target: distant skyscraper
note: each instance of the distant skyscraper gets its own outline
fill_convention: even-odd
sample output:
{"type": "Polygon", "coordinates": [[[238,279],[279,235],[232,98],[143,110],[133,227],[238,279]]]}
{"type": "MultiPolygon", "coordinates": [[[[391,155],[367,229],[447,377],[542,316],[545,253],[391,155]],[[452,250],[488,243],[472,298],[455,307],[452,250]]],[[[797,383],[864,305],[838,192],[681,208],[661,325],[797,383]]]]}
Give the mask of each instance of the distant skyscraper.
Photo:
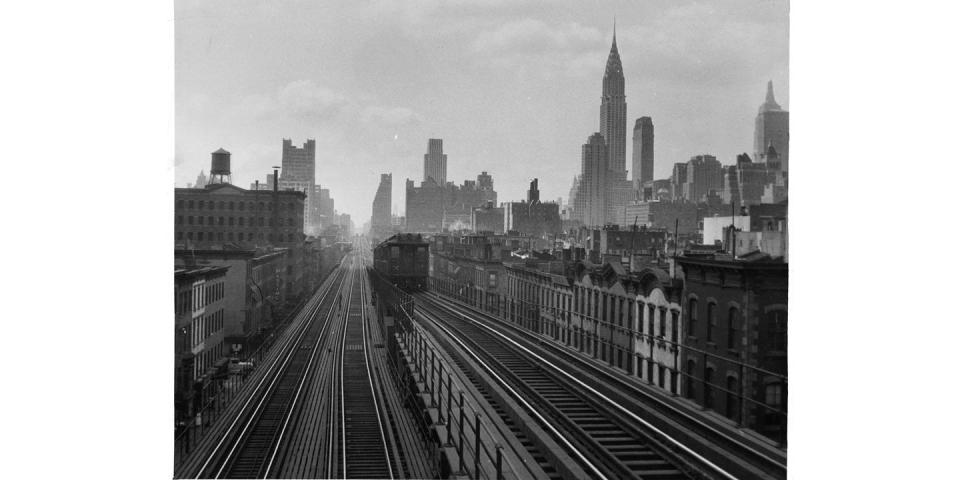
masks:
{"type": "Polygon", "coordinates": [[[761,162],[766,161],[766,154],[771,143],[779,155],[780,171],[788,171],[789,121],[789,112],[781,109],[780,105],[775,101],[772,82],[769,80],[765,101],[760,107],[755,123],[754,144],[755,160],[761,162]]]}
{"type": "Polygon", "coordinates": [[[392,184],[392,174],[381,174],[381,180],[374,198],[372,209],[371,224],[371,233],[381,233],[381,231],[389,231],[391,224],[392,184]]]}
{"type": "Polygon", "coordinates": [[[582,146],[582,153],[581,178],[574,208],[576,218],[580,220],[587,226],[602,226],[606,223],[607,205],[607,190],[610,184],[609,154],[607,145],[602,135],[598,132],[590,136],[587,143],[582,146]]]}
{"type": "Polygon", "coordinates": [[[613,171],[613,179],[626,179],[625,159],[627,106],[625,99],[625,84],[621,60],[617,49],[615,27],[614,28],[613,41],[606,65],[602,86],[602,92],[600,114],[600,132],[608,147],[609,161],[609,169],[613,171]]]}
{"type": "Polygon", "coordinates": [[[443,153],[443,139],[428,139],[428,152],[424,156],[424,172],[423,181],[426,182],[429,178],[433,178],[434,182],[441,186],[445,185],[446,181],[447,167],[447,155],[443,153]]]}
{"type": "MultiPolygon", "coordinates": [[[[278,184],[280,190],[294,190],[306,193],[305,212],[312,212],[315,200],[313,194],[315,182],[315,140],[309,139],[299,148],[292,145],[291,139],[283,139],[282,148],[281,171],[278,184]]],[[[305,227],[309,226],[310,215],[305,215],[305,227]]]]}
{"type": "Polygon", "coordinates": [[[721,194],[723,186],[723,168],[715,156],[709,155],[699,155],[691,158],[687,163],[686,176],[686,183],[684,189],[684,193],[687,200],[694,202],[701,202],[705,201],[705,197],[712,192],[715,194],[721,194]]]}
{"type": "Polygon", "coordinates": [[[633,189],[640,189],[645,182],[653,181],[654,161],[653,149],[654,141],[654,129],[651,117],[640,117],[636,121],[633,134],[632,171],[633,189]]]}

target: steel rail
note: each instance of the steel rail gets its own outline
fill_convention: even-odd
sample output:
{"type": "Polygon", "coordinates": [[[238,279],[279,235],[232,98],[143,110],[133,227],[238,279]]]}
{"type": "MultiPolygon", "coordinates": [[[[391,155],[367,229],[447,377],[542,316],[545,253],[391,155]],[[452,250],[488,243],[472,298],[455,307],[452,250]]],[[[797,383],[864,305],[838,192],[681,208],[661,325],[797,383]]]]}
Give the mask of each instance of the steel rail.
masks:
{"type": "Polygon", "coordinates": [[[433,315],[423,310],[422,314],[443,331],[465,351],[507,390],[513,395],[516,400],[523,404],[530,414],[537,418],[554,436],[557,440],[564,444],[570,452],[574,454],[589,470],[599,478],[604,479],[609,478],[575,446],[544,417],[518,392],[476,353],[444,325],[433,315]]]}
{"type": "Polygon", "coordinates": [[[731,480],[735,480],[738,478],[731,474],[705,457],[694,451],[684,444],[635,414],[604,394],[578,379],[560,367],[507,336],[484,324],[471,319],[466,315],[448,307],[447,310],[480,327],[494,334],[523,352],[539,361],[541,365],[546,365],[579,386],[610,405],[636,422],[651,430],[704,465],[723,477],[731,480]]]}
{"type": "MultiPolygon", "coordinates": [[[[364,267],[362,259],[361,262],[360,283],[361,307],[362,311],[360,320],[362,329],[365,366],[369,383],[371,395],[377,415],[377,420],[388,468],[390,479],[394,479],[394,476],[388,444],[388,440],[383,425],[381,414],[381,408],[377,397],[377,393],[374,386],[373,377],[370,367],[370,356],[368,348],[369,341],[366,324],[366,311],[364,299],[365,286],[364,275],[364,267]]],[[[344,476],[346,476],[346,467],[344,470],[344,476]]]]}
{"type": "Polygon", "coordinates": [[[338,272],[338,276],[334,278],[313,308],[308,317],[293,336],[289,337],[281,347],[281,351],[286,350],[285,354],[278,355],[267,367],[264,375],[251,392],[250,396],[238,412],[236,416],[197,473],[195,479],[200,479],[214,458],[218,456],[224,443],[233,432],[237,424],[245,415],[250,417],[218,471],[215,478],[219,477],[227,463],[232,456],[244,434],[267,398],[269,392],[279,379],[280,375],[273,375],[270,383],[260,396],[260,400],[257,404],[253,412],[248,412],[248,408],[257,396],[253,394],[259,392],[269,377],[266,373],[273,370],[279,363],[282,370],[288,363],[296,349],[290,347],[299,343],[305,335],[322,305],[324,300],[336,286],[338,290],[342,287],[344,275],[338,272]]]}

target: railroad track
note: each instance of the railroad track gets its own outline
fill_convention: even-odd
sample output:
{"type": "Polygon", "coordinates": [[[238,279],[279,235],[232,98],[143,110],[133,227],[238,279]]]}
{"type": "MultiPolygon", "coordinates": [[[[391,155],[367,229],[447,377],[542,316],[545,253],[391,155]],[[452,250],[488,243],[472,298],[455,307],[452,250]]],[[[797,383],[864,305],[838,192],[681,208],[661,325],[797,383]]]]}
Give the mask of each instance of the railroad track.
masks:
{"type": "Polygon", "coordinates": [[[370,356],[372,347],[369,340],[367,311],[366,307],[367,283],[363,261],[358,259],[351,288],[346,293],[346,315],[338,334],[339,343],[333,369],[333,386],[330,390],[329,424],[332,428],[330,441],[327,446],[327,478],[394,478],[403,465],[394,465],[396,456],[392,454],[391,423],[384,412],[382,394],[371,368],[370,356]]]}
{"type": "Polygon", "coordinates": [[[652,432],[626,419],[623,414],[597,398],[598,392],[586,390],[575,380],[551,370],[563,368],[547,365],[544,359],[532,356],[489,329],[443,308],[429,296],[418,295],[417,309],[428,319],[478,359],[497,378],[518,397],[557,439],[558,443],[565,445],[572,457],[578,459],[586,471],[598,478],[682,479],[687,478],[736,478],[708,461],[665,440],[661,432],[652,432]]]}
{"type": "MultiPolygon", "coordinates": [[[[543,354],[552,361],[569,365],[571,373],[581,376],[594,386],[623,404],[633,402],[642,403],[643,409],[654,416],[646,416],[652,421],[659,417],[668,419],[678,427],[687,430],[680,435],[690,435],[697,438],[700,445],[709,445],[711,461],[740,478],[756,478],[775,479],[786,478],[786,452],[718,427],[677,406],[670,399],[644,389],[645,385],[638,385],[576,353],[559,344],[544,339],[536,334],[505,321],[457,302],[434,296],[446,308],[459,314],[481,318],[488,325],[495,326],[501,331],[511,333],[517,338],[537,343],[543,354]]],[[[671,428],[664,423],[664,428],[671,428]]]]}
{"type": "Polygon", "coordinates": [[[232,418],[223,419],[229,423],[192,477],[197,478],[266,478],[276,469],[278,448],[290,424],[292,415],[304,392],[304,380],[315,362],[319,345],[328,327],[333,310],[327,300],[333,298],[343,289],[347,273],[340,270],[316,303],[311,306],[308,318],[281,348],[280,353],[269,366],[250,395],[232,418]]]}

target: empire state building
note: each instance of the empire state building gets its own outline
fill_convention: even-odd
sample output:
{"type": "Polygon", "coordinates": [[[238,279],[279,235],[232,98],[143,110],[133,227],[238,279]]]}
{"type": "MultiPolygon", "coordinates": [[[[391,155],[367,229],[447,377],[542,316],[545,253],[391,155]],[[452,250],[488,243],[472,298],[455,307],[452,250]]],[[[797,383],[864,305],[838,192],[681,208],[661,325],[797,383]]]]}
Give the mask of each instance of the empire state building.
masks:
{"type": "Polygon", "coordinates": [[[626,141],[626,116],[625,85],[622,64],[617,48],[615,26],[614,28],[612,45],[607,61],[603,80],[600,113],[600,132],[608,146],[609,158],[609,168],[611,172],[611,180],[621,180],[626,179],[625,157],[626,141]]]}

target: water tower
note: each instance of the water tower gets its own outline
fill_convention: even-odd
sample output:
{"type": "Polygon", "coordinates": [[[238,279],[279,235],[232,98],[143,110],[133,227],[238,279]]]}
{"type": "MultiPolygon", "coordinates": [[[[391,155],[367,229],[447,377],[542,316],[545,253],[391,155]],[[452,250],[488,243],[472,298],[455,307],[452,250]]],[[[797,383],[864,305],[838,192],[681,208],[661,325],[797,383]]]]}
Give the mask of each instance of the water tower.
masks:
{"type": "Polygon", "coordinates": [[[215,184],[232,184],[232,180],[230,172],[230,153],[222,148],[212,153],[210,177],[208,185],[215,184]]]}

